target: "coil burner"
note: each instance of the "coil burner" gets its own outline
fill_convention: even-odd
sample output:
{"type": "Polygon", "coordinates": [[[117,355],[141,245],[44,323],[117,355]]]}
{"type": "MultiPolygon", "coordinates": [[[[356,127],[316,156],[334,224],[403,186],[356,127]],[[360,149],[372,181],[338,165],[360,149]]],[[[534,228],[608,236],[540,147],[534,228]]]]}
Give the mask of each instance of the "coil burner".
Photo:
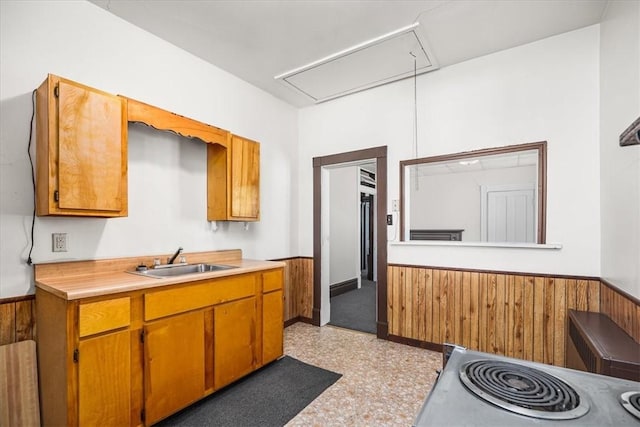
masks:
{"type": "Polygon", "coordinates": [[[631,391],[629,392],[625,392],[620,395],[620,401],[623,407],[630,413],[637,418],[640,419],[640,391],[631,391]]]}
{"type": "Polygon", "coordinates": [[[476,360],[463,365],[459,372],[460,379],[465,386],[478,397],[492,404],[509,411],[519,414],[540,419],[565,420],[578,418],[586,414],[589,410],[589,405],[585,398],[581,398],[574,388],[558,378],[535,368],[508,362],[495,360],[476,360]]]}

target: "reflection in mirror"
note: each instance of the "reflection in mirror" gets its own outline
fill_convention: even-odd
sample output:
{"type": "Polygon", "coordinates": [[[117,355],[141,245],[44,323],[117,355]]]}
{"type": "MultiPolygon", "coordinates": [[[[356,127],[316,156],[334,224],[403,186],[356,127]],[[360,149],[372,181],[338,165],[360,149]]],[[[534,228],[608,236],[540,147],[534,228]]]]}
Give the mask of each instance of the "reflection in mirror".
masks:
{"type": "Polygon", "coordinates": [[[540,142],[410,160],[400,162],[401,176],[401,240],[442,240],[472,242],[507,243],[545,243],[546,189],[546,142],[540,142]]]}

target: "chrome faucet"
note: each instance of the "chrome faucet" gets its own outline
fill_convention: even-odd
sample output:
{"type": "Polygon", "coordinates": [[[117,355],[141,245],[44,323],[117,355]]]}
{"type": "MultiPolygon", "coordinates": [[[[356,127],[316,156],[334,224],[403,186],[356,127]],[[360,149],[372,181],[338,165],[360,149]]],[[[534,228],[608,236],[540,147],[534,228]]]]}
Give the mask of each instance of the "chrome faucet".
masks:
{"type": "Polygon", "coordinates": [[[183,248],[181,247],[179,247],[172,257],[169,259],[168,260],[167,264],[173,264],[175,260],[178,256],[183,250],[183,248]]]}

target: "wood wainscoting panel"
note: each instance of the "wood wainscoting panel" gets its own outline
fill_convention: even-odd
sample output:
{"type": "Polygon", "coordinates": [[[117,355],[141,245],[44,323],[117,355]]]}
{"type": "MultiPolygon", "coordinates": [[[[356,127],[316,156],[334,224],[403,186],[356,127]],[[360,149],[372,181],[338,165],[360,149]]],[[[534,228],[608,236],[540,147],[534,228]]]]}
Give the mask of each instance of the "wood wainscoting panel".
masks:
{"type": "MultiPolygon", "coordinates": [[[[600,283],[598,279],[557,277],[516,273],[460,270],[399,265],[388,265],[388,293],[387,300],[389,331],[393,339],[402,338],[408,342],[432,348],[445,343],[457,344],[475,350],[560,366],[565,366],[565,342],[567,331],[567,314],[569,309],[600,312],[600,283]]],[[[631,307],[625,311],[631,313],[631,307]]]]}
{"type": "Polygon", "coordinates": [[[35,340],[35,295],[27,295],[22,297],[0,299],[0,345],[3,345],[28,340],[35,340]]]}
{"type": "Polygon", "coordinates": [[[294,280],[298,284],[297,307],[300,316],[307,319],[311,319],[313,310],[313,258],[301,257],[297,259],[298,266],[294,280]]]}
{"type": "Polygon", "coordinates": [[[284,275],[284,319],[285,323],[295,322],[298,318],[307,319],[311,319],[312,315],[313,301],[313,259],[306,257],[294,257],[296,258],[278,259],[273,261],[285,262],[284,275]]]}
{"type": "Polygon", "coordinates": [[[640,343],[640,300],[630,295],[618,290],[612,285],[606,281],[601,279],[600,290],[600,298],[601,312],[609,317],[638,343],[640,343]]]}
{"type": "MultiPolygon", "coordinates": [[[[474,350],[493,352],[488,340],[491,335],[495,343],[497,327],[506,355],[526,360],[552,360],[553,365],[564,366],[565,360],[564,347],[567,334],[566,326],[568,310],[600,312],[608,316],[636,341],[640,343],[640,301],[603,280],[575,277],[552,277],[513,273],[504,273],[504,309],[501,326],[496,324],[496,304],[489,299],[490,278],[497,273],[467,270],[441,269],[413,266],[389,265],[387,273],[388,283],[387,299],[389,334],[425,343],[442,344],[446,335],[445,325],[440,323],[440,312],[447,309],[442,303],[441,282],[448,283],[451,272],[453,279],[453,341],[474,350]],[[553,281],[553,299],[550,293],[543,299],[535,295],[537,278],[539,290],[545,291],[545,281],[553,281]],[[533,335],[547,343],[553,343],[553,349],[535,350],[533,335]],[[493,332],[489,331],[489,315],[492,315],[493,332]],[[546,319],[546,323],[539,324],[540,319],[546,319]],[[411,323],[410,330],[406,325],[407,320],[411,323]]],[[[311,319],[313,303],[313,259],[308,257],[295,257],[279,260],[286,264],[284,275],[284,322],[311,319]]],[[[22,297],[0,299],[0,345],[36,338],[35,298],[33,294],[22,297]]]]}
{"type": "Polygon", "coordinates": [[[554,303],[554,311],[555,317],[553,322],[549,322],[549,326],[555,331],[555,338],[551,345],[553,352],[553,359],[551,363],[557,366],[564,366],[566,363],[566,356],[565,352],[566,346],[566,336],[568,333],[568,326],[567,321],[568,315],[566,301],[566,279],[562,278],[551,279],[554,283],[554,292],[552,296],[554,303]]]}
{"type": "Polygon", "coordinates": [[[301,287],[295,278],[298,265],[297,258],[293,258],[291,259],[283,259],[277,260],[285,263],[284,274],[284,301],[283,305],[284,315],[284,321],[285,323],[300,316],[297,305],[297,297],[299,290],[301,287]]]}

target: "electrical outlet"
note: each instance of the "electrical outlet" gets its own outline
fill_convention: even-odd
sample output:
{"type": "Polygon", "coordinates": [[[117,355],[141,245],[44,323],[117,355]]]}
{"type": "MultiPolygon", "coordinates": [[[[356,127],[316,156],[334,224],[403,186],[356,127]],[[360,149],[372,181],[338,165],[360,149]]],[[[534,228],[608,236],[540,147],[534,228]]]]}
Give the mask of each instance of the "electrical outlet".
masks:
{"type": "Polygon", "coordinates": [[[67,252],[67,233],[52,233],[52,251],[55,252],[67,252]]]}
{"type": "Polygon", "coordinates": [[[399,210],[399,200],[395,199],[393,200],[392,201],[392,211],[394,212],[398,212],[399,210]]]}

